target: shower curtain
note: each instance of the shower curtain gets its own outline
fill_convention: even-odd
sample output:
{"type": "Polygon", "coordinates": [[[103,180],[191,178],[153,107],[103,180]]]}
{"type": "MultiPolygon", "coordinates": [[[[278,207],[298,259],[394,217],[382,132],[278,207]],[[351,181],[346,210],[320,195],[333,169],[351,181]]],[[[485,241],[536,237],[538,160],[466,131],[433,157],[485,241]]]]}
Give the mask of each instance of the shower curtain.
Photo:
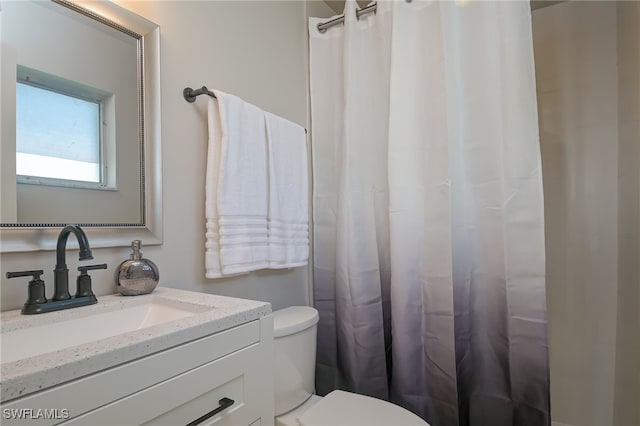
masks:
{"type": "Polygon", "coordinates": [[[320,314],[316,384],[319,395],[340,388],[389,400],[416,412],[433,426],[466,425],[508,426],[548,425],[550,421],[546,325],[543,202],[529,2],[523,1],[412,1],[378,1],[377,13],[356,18],[356,2],[348,0],[345,7],[345,23],[321,32],[315,27],[324,19],[309,19],[314,185],[314,297],[320,314]]]}

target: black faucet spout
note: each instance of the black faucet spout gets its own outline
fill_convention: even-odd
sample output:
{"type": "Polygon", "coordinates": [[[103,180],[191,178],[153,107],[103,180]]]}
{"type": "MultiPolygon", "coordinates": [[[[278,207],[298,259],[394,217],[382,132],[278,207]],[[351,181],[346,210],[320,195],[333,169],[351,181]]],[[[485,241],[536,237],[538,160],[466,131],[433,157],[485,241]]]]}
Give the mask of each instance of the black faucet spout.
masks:
{"type": "Polygon", "coordinates": [[[71,299],[68,286],[68,269],[66,263],[66,246],[69,235],[73,233],[78,241],[80,250],[79,255],[79,260],[84,260],[93,259],[87,237],[83,230],[77,225],[68,225],[62,229],[57,239],[56,258],[56,265],[54,271],[54,294],[52,299],[55,301],[71,299]]]}

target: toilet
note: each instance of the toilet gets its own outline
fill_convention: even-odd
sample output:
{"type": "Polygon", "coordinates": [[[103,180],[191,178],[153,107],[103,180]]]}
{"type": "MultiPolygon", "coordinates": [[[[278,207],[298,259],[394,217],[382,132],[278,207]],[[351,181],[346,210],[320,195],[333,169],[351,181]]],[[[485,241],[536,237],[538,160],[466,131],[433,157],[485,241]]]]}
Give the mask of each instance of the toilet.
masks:
{"type": "Polygon", "coordinates": [[[324,397],[314,395],[315,362],[316,354],[316,331],[319,318],[318,311],[311,307],[295,306],[273,312],[274,321],[275,381],[274,388],[275,410],[275,426],[430,426],[424,420],[404,408],[379,399],[338,390],[331,392],[324,397]]]}

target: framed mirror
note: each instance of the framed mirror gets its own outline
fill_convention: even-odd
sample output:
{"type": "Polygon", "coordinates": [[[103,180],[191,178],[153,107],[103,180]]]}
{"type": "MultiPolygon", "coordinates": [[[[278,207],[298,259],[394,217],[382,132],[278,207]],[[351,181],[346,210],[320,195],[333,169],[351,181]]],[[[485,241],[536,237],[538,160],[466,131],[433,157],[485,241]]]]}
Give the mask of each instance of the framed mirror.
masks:
{"type": "Polygon", "coordinates": [[[0,182],[0,252],[54,250],[57,233],[64,224],[75,223],[84,227],[94,247],[125,246],[133,239],[142,239],[147,245],[162,243],[162,179],[161,164],[159,26],[121,7],[106,1],[35,0],[29,1],[3,2],[0,12],[1,47],[0,182]]]}

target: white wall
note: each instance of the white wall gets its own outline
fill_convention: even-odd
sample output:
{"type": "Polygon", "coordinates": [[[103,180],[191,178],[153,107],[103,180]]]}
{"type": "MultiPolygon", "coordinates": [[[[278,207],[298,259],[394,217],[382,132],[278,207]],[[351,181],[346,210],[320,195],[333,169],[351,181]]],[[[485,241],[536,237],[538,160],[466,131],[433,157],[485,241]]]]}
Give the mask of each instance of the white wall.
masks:
{"type": "MultiPolygon", "coordinates": [[[[638,357],[628,348],[638,345],[638,328],[620,326],[619,302],[628,304],[625,312],[637,311],[638,211],[638,128],[623,127],[623,123],[637,123],[638,115],[626,108],[638,103],[637,75],[622,80],[618,63],[624,55],[631,66],[626,50],[639,47],[637,37],[630,32],[634,23],[627,23],[624,32],[618,24],[618,19],[625,14],[618,11],[616,2],[565,2],[533,11],[533,27],[545,199],[547,267],[547,296],[549,323],[552,420],[563,424],[579,426],[628,426],[640,424],[622,400],[623,390],[633,390],[633,385],[623,387],[620,378],[625,374],[635,374],[637,384],[638,357]],[[616,370],[621,350],[625,352],[626,371],[616,370]],[[635,297],[635,301],[622,301],[621,294],[635,297]],[[621,39],[627,46],[619,51],[621,39]],[[630,338],[637,343],[621,343],[630,338]]],[[[637,394],[624,394],[638,400],[637,394]]]]}
{"type": "MultiPolygon", "coordinates": [[[[309,300],[309,268],[277,271],[262,271],[231,279],[209,280],[204,278],[204,180],[207,132],[206,125],[206,99],[199,98],[194,104],[187,103],[182,96],[183,88],[206,86],[235,94],[261,107],[307,127],[308,101],[306,4],[301,1],[260,1],[256,2],[234,1],[123,1],[119,4],[160,25],[161,31],[162,125],[163,155],[164,241],[163,246],[143,247],[144,256],[154,260],[160,268],[161,285],[204,292],[263,300],[273,303],[274,309],[296,304],[307,304],[309,300]]],[[[18,279],[6,280],[3,272],[30,269],[44,269],[48,295],[52,290],[52,271],[55,261],[54,252],[27,254],[2,254],[1,259],[1,310],[18,309],[26,298],[26,281],[18,279]]],[[[112,271],[128,256],[129,249],[94,249],[95,263],[108,262],[109,270],[93,272],[95,294],[100,295],[116,292],[112,271]]],[[[309,5],[314,15],[327,13],[324,3],[309,5]]],[[[76,253],[68,253],[69,269],[73,271],[78,264],[76,253]]]]}

